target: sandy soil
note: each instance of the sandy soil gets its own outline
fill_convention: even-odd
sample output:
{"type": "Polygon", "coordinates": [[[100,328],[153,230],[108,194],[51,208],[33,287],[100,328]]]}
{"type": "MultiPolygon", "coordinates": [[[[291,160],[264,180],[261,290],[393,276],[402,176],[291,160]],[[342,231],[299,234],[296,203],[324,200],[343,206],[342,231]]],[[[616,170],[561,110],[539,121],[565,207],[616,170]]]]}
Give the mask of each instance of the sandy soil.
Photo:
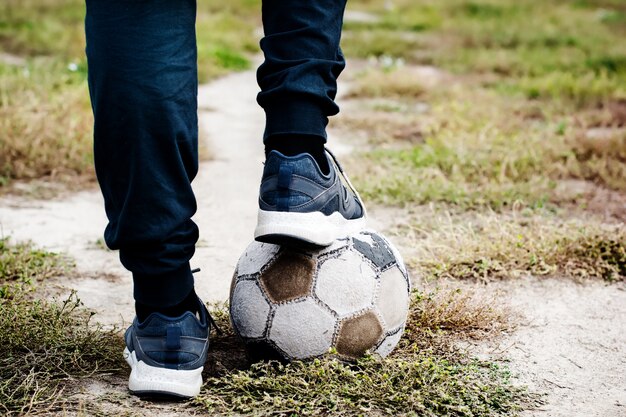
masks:
{"type": "MultiPolygon", "coordinates": [[[[526,416],[553,417],[559,416],[608,417],[626,416],[626,291],[623,285],[607,285],[600,283],[581,285],[567,279],[530,280],[479,287],[478,291],[501,291],[503,303],[509,304],[524,317],[518,330],[495,343],[476,347],[477,352],[507,361],[521,384],[526,384],[534,391],[545,393],[546,404],[539,409],[527,412],[526,416]]],[[[201,229],[201,239],[192,265],[203,269],[196,277],[198,293],[207,301],[227,300],[231,276],[239,255],[251,240],[255,222],[257,189],[262,167],[262,146],[259,139],[263,126],[263,114],[254,101],[257,88],[253,71],[224,77],[200,90],[200,123],[209,138],[214,159],[203,163],[194,185],[200,208],[195,218],[201,229]]],[[[57,281],[57,287],[74,288],[87,307],[97,311],[96,320],[109,325],[121,325],[133,318],[131,277],[119,264],[116,253],[105,250],[99,242],[106,220],[99,190],[90,190],[51,200],[39,201],[23,197],[5,196],[0,199],[0,225],[2,234],[11,236],[15,241],[30,240],[51,250],[65,252],[77,260],[78,276],[57,281]]],[[[127,397],[123,382],[113,381],[112,385],[95,382],[86,387],[85,398],[93,400],[104,399],[113,403],[121,401],[131,406],[139,401],[127,397]]],[[[372,226],[384,230],[399,219],[389,219],[389,210],[372,208],[372,226]]],[[[340,154],[349,151],[349,146],[331,133],[331,147],[340,154]]],[[[166,405],[151,406],[151,414],[168,415],[172,410],[166,405]]]]}
{"type": "Polygon", "coordinates": [[[514,376],[532,391],[545,394],[545,405],[536,410],[525,412],[523,416],[552,417],[611,417],[626,416],[626,286],[622,284],[607,284],[599,282],[578,284],[567,278],[555,279],[535,279],[491,284],[485,291],[498,291],[502,296],[502,301],[521,314],[521,325],[515,332],[499,340],[477,348],[487,356],[507,362],[514,376]]]}

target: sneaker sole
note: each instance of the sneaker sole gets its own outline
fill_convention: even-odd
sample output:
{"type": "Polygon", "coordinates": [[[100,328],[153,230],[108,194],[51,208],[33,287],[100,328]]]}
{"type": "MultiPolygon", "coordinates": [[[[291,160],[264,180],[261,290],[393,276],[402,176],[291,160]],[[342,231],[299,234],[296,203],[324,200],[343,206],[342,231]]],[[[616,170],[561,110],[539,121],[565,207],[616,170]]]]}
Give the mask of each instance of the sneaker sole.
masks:
{"type": "Polygon", "coordinates": [[[259,210],[257,225],[254,236],[257,241],[282,245],[295,245],[302,244],[306,246],[316,246],[325,247],[331,245],[335,240],[360,231],[365,227],[365,217],[351,220],[346,220],[338,211],[328,216],[320,212],[304,213],[267,211],[259,210]]]}
{"type": "Polygon", "coordinates": [[[177,370],[151,366],[142,361],[137,360],[135,352],[131,352],[125,347],[123,354],[126,361],[131,368],[131,373],[129,379],[129,390],[134,394],[140,396],[163,397],[192,398],[199,394],[202,383],[202,373],[203,367],[191,370],[177,370]]]}

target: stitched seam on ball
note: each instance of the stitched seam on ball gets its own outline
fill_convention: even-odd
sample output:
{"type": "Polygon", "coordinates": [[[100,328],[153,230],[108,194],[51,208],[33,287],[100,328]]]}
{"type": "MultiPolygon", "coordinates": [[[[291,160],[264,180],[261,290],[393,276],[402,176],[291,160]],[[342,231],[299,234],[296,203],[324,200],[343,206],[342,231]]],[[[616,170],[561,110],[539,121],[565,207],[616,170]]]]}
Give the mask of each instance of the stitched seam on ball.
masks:
{"type": "Polygon", "coordinates": [[[382,326],[384,331],[387,327],[387,324],[382,315],[377,305],[374,305],[372,310],[379,320],[379,321],[382,326]]]}
{"type": "Polygon", "coordinates": [[[265,328],[264,327],[263,337],[269,340],[269,334],[271,325],[273,322],[274,317],[276,312],[276,306],[270,303],[270,310],[266,319],[265,328]]]}
{"type": "Polygon", "coordinates": [[[282,349],[272,340],[268,336],[265,342],[269,344],[273,348],[284,358],[288,360],[292,360],[294,359],[292,356],[288,354],[282,349]]]}
{"type": "Polygon", "coordinates": [[[322,309],[330,313],[333,318],[334,318],[336,322],[339,316],[339,315],[321,300],[316,296],[312,293],[311,298],[314,302],[316,304],[322,309]]]}
{"type": "Polygon", "coordinates": [[[391,331],[383,334],[383,336],[380,341],[373,350],[375,351],[379,349],[387,339],[396,335],[400,332],[403,332],[405,327],[405,323],[404,323],[394,331],[391,331]]]}
{"type": "Polygon", "coordinates": [[[373,271],[377,274],[381,272],[380,268],[372,261],[359,251],[355,249],[353,245],[349,245],[347,249],[358,256],[371,267],[373,271]]]}

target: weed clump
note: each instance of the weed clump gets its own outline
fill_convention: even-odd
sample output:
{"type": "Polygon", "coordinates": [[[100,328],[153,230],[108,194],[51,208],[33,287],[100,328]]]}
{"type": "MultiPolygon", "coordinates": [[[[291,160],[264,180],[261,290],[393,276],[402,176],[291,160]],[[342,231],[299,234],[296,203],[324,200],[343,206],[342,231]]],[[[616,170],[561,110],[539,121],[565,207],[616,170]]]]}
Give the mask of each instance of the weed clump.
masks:
{"type": "Polygon", "coordinates": [[[81,303],[74,293],[62,302],[34,300],[32,296],[32,286],[28,285],[65,271],[67,267],[67,261],[57,255],[34,249],[28,244],[11,245],[4,238],[0,243],[0,342],[0,415],[18,415],[36,412],[57,410],[69,399],[61,394],[65,392],[63,383],[78,378],[116,372],[120,366],[119,354],[122,342],[116,330],[106,331],[90,323],[91,314],[81,307],[81,303]]]}
{"type": "Polygon", "coordinates": [[[22,284],[30,285],[37,281],[62,274],[70,265],[69,260],[57,254],[45,251],[35,248],[29,243],[25,243],[9,244],[9,238],[2,238],[0,241],[0,298],[6,298],[11,291],[10,290],[18,287],[22,284]]]}
{"type": "MultiPolygon", "coordinates": [[[[353,363],[347,363],[328,357],[305,362],[296,361],[286,365],[275,362],[255,363],[247,369],[224,370],[209,377],[201,394],[192,403],[214,414],[287,415],[337,415],[341,416],[378,415],[468,416],[485,415],[512,415],[521,408],[536,400],[523,389],[514,385],[509,372],[498,364],[477,360],[456,348],[454,342],[460,337],[484,337],[509,326],[509,316],[495,307],[488,307],[470,296],[457,291],[422,293],[416,291],[413,295],[409,321],[403,338],[394,352],[385,360],[372,355],[353,363]]],[[[227,334],[216,339],[232,337],[232,330],[227,322],[222,322],[227,334]]]]}
{"type": "Polygon", "coordinates": [[[120,366],[121,339],[115,330],[106,331],[89,323],[91,315],[81,307],[81,301],[73,294],[61,303],[31,300],[23,293],[10,299],[0,298],[0,324],[3,330],[0,334],[0,394],[0,411],[7,414],[20,414],[36,411],[58,409],[69,398],[60,396],[64,393],[64,382],[80,378],[117,372],[120,366]]]}

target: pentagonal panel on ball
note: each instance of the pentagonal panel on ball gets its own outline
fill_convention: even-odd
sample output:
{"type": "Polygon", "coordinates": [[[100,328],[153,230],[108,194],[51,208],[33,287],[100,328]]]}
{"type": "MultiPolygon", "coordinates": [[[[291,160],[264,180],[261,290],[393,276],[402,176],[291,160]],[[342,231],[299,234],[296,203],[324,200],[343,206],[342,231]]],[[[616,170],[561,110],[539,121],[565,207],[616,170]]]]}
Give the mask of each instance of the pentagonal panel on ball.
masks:
{"type": "Polygon", "coordinates": [[[294,300],[309,295],[311,289],[316,263],[314,259],[304,254],[289,250],[283,250],[267,269],[261,274],[260,279],[261,284],[268,296],[273,302],[277,303],[294,300]]]}
{"type": "Polygon", "coordinates": [[[369,307],[372,303],[376,288],[376,273],[359,255],[351,251],[346,250],[337,258],[328,259],[320,265],[315,286],[315,293],[319,299],[327,305],[340,316],[350,314],[369,307]]]}
{"type": "Polygon", "coordinates": [[[383,334],[383,329],[376,314],[370,310],[358,316],[347,319],[340,324],[336,347],[338,354],[352,358],[359,358],[368,350],[374,348],[383,334]]]}
{"type": "Polygon", "coordinates": [[[270,326],[269,339],[293,359],[302,359],[321,355],[327,352],[331,347],[334,329],[336,321],[334,317],[310,298],[302,301],[278,306],[270,326]]]}
{"type": "Polygon", "coordinates": [[[409,301],[408,284],[403,274],[398,267],[393,267],[382,273],[380,277],[380,287],[376,305],[383,319],[387,329],[395,329],[404,323],[408,313],[409,301]]]}
{"type": "Polygon", "coordinates": [[[235,285],[230,302],[231,319],[240,336],[244,338],[257,338],[263,336],[265,331],[270,310],[270,306],[255,281],[240,281],[235,285]]]}

